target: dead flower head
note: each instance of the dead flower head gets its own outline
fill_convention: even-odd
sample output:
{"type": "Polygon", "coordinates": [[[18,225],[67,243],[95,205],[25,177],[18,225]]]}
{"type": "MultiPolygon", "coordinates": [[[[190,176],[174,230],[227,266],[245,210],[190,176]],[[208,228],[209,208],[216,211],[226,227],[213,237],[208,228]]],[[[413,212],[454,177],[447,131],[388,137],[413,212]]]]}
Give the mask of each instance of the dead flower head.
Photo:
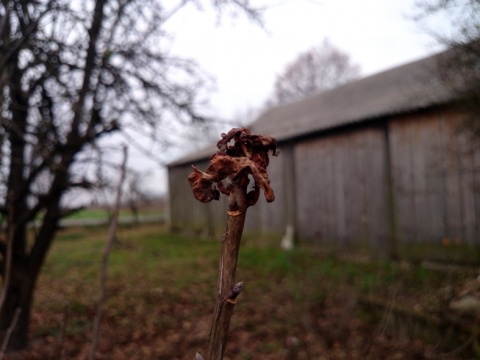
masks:
{"type": "Polygon", "coordinates": [[[263,189],[265,197],[268,202],[274,201],[274,193],[270,186],[270,183],[266,169],[269,163],[268,151],[272,150],[274,156],[278,155],[276,148],[276,140],[272,137],[251,134],[248,128],[234,128],[226,134],[222,134],[217,146],[219,150],[210,159],[210,164],[204,173],[192,165],[193,171],[188,178],[196,199],[204,203],[220,199],[220,192],[229,196],[235,185],[246,190],[249,183],[249,174],[253,178],[254,184],[253,189],[247,193],[247,206],[253,206],[257,201],[259,196],[260,188],[263,189]]]}

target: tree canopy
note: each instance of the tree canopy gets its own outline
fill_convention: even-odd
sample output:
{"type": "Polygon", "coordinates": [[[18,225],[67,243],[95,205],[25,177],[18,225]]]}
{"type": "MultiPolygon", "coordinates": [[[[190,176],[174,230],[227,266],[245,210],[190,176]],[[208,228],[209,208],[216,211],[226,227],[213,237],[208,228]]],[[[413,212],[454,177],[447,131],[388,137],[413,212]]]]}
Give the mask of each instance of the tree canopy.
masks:
{"type": "Polygon", "coordinates": [[[270,102],[274,105],[289,103],[301,100],[321,92],[349,82],[358,78],[360,73],[360,67],[352,63],[349,55],[335,47],[326,38],[321,45],[312,48],[298,55],[295,60],[288,64],[282,73],[277,76],[274,87],[274,93],[270,102]]]}
{"type": "Polygon", "coordinates": [[[422,0],[417,3],[417,13],[414,19],[431,35],[440,43],[449,49],[441,59],[438,68],[440,75],[444,80],[444,85],[453,89],[458,94],[459,104],[469,116],[463,124],[465,129],[478,138],[480,138],[480,17],[480,0],[422,0]],[[449,26],[438,27],[434,21],[442,20],[449,26]]]}

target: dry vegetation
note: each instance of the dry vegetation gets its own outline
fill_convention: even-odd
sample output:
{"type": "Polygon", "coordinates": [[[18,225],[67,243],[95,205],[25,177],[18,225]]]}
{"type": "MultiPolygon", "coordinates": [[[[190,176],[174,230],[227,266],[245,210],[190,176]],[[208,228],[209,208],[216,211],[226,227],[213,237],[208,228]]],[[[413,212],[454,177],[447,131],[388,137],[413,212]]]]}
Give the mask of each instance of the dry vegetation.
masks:
{"type": "MultiPolygon", "coordinates": [[[[359,297],[375,296],[403,306],[414,307],[432,314],[442,310],[437,290],[460,280],[458,273],[448,275],[404,264],[376,264],[345,261],[308,249],[298,249],[288,252],[254,239],[248,239],[241,249],[237,277],[245,286],[234,311],[225,359],[459,359],[459,353],[443,349],[441,339],[431,344],[388,331],[380,310],[377,322],[357,306],[359,297]]],[[[215,296],[220,242],[168,234],[158,226],[146,225],[135,229],[121,229],[119,239],[110,261],[107,295],[98,349],[97,359],[194,359],[196,351],[203,352],[206,346],[215,296]]],[[[51,252],[38,285],[31,332],[31,345],[28,351],[7,357],[7,359],[43,360],[54,359],[86,359],[89,351],[98,285],[98,273],[101,252],[106,236],[105,228],[90,229],[70,229],[62,231],[51,252]]]]}

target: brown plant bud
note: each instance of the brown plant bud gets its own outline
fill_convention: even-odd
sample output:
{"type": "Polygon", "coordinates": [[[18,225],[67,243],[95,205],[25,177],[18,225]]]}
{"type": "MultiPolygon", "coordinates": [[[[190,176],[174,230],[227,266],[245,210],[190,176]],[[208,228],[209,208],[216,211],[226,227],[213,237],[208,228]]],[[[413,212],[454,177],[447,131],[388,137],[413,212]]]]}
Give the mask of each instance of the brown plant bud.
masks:
{"type": "MultiPolygon", "coordinates": [[[[252,175],[254,183],[252,189],[247,195],[247,206],[252,206],[257,202],[260,188],[264,190],[265,199],[269,202],[274,201],[274,193],[270,186],[270,183],[266,169],[269,163],[268,153],[271,149],[273,155],[277,157],[276,141],[273,137],[267,136],[253,135],[248,128],[234,128],[226,134],[222,134],[217,146],[219,150],[210,159],[210,164],[204,173],[192,165],[193,171],[188,177],[193,193],[197,200],[207,203],[220,198],[220,192],[229,195],[234,188],[233,184],[246,189],[249,183],[248,175],[252,175]]],[[[237,204],[240,209],[244,205],[237,204]]]]}

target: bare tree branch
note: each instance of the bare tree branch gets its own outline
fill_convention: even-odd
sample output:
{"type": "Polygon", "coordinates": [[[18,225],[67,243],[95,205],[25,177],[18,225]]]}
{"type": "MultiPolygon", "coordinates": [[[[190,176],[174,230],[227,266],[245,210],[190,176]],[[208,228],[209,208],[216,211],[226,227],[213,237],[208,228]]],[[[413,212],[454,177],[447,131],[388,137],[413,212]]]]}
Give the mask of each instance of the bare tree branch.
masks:
{"type": "Polygon", "coordinates": [[[472,0],[459,1],[451,0],[421,0],[416,3],[417,14],[412,18],[419,24],[439,43],[445,46],[450,50],[440,56],[437,69],[439,77],[444,80],[442,86],[449,88],[457,95],[457,104],[463,112],[467,114],[467,118],[462,124],[462,129],[475,138],[480,138],[480,123],[479,119],[480,109],[480,0],[472,0]],[[447,31],[431,25],[430,20],[436,21],[438,16],[448,23],[447,31]]]}
{"type": "Polygon", "coordinates": [[[90,360],[94,360],[98,342],[101,321],[103,313],[103,308],[106,295],[106,282],[107,278],[108,262],[114,241],[116,237],[118,223],[118,219],[121,205],[123,187],[126,177],[126,167],[128,156],[128,149],[125,145],[123,148],[123,159],[120,171],[120,178],[117,189],[115,202],[110,220],[110,223],[107,240],[102,255],[102,260],[100,274],[100,283],[99,296],[97,302],[97,309],[93,327],[92,342],[89,357],[90,360]]]}

